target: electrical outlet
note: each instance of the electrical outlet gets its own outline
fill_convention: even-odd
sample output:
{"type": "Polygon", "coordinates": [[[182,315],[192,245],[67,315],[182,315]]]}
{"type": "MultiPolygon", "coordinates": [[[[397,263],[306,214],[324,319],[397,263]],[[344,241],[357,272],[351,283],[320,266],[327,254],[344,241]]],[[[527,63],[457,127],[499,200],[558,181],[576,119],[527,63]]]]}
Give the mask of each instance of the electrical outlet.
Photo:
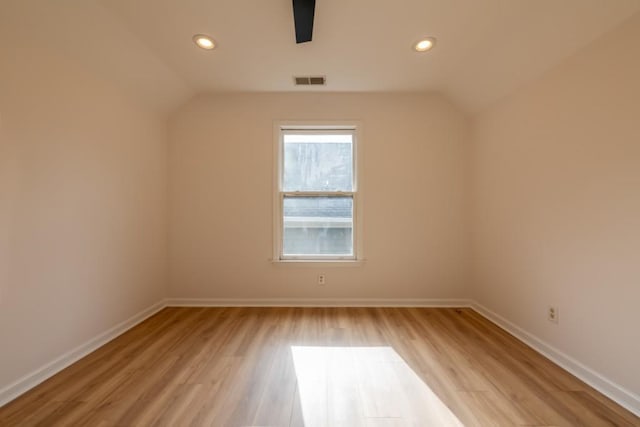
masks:
{"type": "Polygon", "coordinates": [[[549,321],[557,324],[559,320],[559,310],[558,308],[553,306],[549,306],[548,311],[548,319],[549,321]]]}
{"type": "Polygon", "coordinates": [[[326,278],[324,274],[319,274],[318,277],[318,285],[323,286],[326,284],[326,278]]]}

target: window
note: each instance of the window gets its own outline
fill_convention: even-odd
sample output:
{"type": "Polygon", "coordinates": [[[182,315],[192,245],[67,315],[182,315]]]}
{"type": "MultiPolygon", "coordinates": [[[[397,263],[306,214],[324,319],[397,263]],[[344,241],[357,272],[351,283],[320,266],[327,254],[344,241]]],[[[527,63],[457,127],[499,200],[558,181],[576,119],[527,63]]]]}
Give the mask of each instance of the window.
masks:
{"type": "Polygon", "coordinates": [[[278,126],[275,209],[275,259],[281,261],[307,260],[311,261],[334,260],[357,260],[359,256],[358,207],[357,166],[357,134],[355,126],[335,126],[278,126]]]}

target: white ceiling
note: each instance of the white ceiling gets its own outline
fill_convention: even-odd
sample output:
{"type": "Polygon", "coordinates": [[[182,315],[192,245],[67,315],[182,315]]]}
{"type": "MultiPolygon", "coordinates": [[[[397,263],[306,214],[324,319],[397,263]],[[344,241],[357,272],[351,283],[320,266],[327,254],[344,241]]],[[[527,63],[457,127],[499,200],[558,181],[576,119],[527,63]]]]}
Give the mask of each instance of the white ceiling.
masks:
{"type": "Polygon", "coordinates": [[[307,91],[293,86],[292,75],[327,75],[327,87],[312,90],[335,91],[442,91],[467,111],[477,111],[533,79],[640,10],[640,0],[395,0],[317,0],[314,39],[311,43],[295,45],[291,0],[0,0],[23,13],[22,23],[29,22],[50,39],[52,48],[68,44],[77,55],[116,77],[154,102],[162,104],[176,103],[196,93],[211,91],[307,91]],[[438,38],[437,47],[425,55],[412,52],[411,44],[424,34],[438,38]],[[194,33],[211,34],[220,46],[214,51],[201,51],[190,41],[194,33]],[[93,31],[90,38],[81,42],[76,41],[79,30],[93,31]],[[87,44],[98,39],[101,48],[92,50],[87,44]]]}
{"type": "Polygon", "coordinates": [[[310,44],[295,45],[291,0],[103,0],[104,4],[118,16],[161,58],[197,91],[286,91],[299,90],[292,85],[292,75],[327,75],[327,91],[443,91],[467,109],[478,110],[544,71],[640,9],[640,0],[630,0],[317,0],[314,39],[310,44]],[[210,34],[219,42],[219,48],[212,52],[199,51],[190,41],[194,33],[210,34]],[[438,38],[437,48],[426,54],[417,54],[411,50],[412,43],[424,34],[438,38]]]}

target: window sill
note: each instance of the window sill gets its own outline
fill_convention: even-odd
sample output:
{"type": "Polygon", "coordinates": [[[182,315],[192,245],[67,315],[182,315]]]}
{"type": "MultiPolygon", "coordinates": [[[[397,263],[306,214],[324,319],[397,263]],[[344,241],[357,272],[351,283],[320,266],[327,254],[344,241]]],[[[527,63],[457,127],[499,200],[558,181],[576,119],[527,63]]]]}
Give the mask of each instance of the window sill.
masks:
{"type": "Polygon", "coordinates": [[[301,267],[322,268],[345,267],[360,267],[364,265],[366,261],[365,259],[349,260],[290,260],[270,259],[272,265],[278,267],[301,267]]]}

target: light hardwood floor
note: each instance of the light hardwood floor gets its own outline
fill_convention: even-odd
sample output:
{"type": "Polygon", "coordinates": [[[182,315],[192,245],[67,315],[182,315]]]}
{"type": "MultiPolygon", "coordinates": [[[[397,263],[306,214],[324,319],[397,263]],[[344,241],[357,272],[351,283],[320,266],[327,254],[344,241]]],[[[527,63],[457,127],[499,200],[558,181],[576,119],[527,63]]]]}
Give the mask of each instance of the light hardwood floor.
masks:
{"type": "Polygon", "coordinates": [[[640,426],[640,420],[469,309],[373,308],[167,308],[1,409],[0,426],[62,425],[97,426],[123,425],[212,426],[459,426],[640,426]]]}

